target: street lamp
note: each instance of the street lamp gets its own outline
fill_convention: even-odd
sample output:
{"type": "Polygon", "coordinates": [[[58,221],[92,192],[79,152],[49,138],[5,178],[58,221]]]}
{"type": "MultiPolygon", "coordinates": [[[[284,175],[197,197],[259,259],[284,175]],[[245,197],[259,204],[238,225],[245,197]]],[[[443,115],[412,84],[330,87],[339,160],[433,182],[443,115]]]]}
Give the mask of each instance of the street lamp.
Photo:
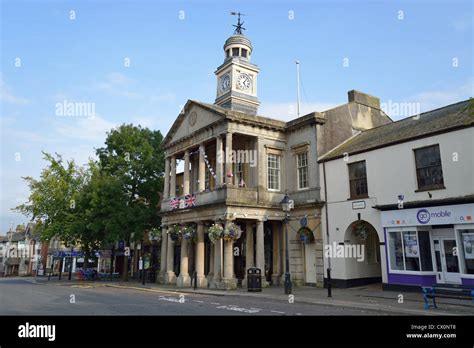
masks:
{"type": "Polygon", "coordinates": [[[285,279],[284,283],[285,289],[285,294],[292,294],[292,287],[290,271],[289,266],[289,245],[288,230],[287,226],[289,219],[289,213],[293,206],[293,201],[288,198],[287,192],[281,202],[282,209],[285,214],[284,222],[285,226],[285,265],[286,263],[285,272],[285,279]]]}

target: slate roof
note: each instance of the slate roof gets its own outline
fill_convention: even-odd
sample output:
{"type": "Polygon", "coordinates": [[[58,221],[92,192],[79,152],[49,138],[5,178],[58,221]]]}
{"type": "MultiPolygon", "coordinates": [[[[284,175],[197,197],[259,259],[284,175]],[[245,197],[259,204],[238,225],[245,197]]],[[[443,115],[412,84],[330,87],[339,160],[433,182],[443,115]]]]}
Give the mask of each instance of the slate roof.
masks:
{"type": "Polygon", "coordinates": [[[417,116],[413,116],[391,123],[364,131],[350,138],[321,157],[318,162],[323,162],[333,160],[344,156],[344,153],[355,154],[393,145],[399,143],[455,130],[474,126],[474,99],[463,101],[437,109],[423,113],[417,116]]]}

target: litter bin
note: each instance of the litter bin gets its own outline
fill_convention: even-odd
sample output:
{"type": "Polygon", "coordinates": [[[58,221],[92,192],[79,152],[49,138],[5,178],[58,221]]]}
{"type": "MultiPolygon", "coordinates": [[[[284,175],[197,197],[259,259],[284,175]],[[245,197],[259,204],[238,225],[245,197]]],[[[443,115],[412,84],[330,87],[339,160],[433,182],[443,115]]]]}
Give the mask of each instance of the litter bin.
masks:
{"type": "Polygon", "coordinates": [[[247,282],[248,292],[262,292],[262,280],[261,269],[254,267],[253,268],[249,268],[247,271],[247,282]]]}

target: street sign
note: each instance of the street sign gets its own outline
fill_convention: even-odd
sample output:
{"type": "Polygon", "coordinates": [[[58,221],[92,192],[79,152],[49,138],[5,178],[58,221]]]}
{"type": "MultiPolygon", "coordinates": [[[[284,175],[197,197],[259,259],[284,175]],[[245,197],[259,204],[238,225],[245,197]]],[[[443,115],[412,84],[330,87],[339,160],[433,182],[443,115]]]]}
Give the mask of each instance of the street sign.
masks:
{"type": "Polygon", "coordinates": [[[127,247],[125,249],[124,255],[125,253],[125,256],[130,256],[130,249],[131,248],[127,247]]]}
{"type": "Polygon", "coordinates": [[[143,260],[144,259],[140,258],[139,263],[139,270],[142,270],[143,268],[143,260]]]}

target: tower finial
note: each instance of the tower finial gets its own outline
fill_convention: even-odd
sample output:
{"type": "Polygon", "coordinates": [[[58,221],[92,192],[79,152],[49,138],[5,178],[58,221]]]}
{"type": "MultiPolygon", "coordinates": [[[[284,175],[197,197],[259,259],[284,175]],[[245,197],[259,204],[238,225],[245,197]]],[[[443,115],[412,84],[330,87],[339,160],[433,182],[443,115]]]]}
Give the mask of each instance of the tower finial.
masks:
{"type": "Polygon", "coordinates": [[[238,34],[242,35],[242,30],[246,30],[247,29],[241,26],[245,23],[243,22],[241,22],[241,16],[244,16],[245,14],[238,12],[231,12],[230,14],[234,16],[238,16],[238,20],[237,25],[233,25],[236,29],[234,30],[234,34],[238,34]]]}

